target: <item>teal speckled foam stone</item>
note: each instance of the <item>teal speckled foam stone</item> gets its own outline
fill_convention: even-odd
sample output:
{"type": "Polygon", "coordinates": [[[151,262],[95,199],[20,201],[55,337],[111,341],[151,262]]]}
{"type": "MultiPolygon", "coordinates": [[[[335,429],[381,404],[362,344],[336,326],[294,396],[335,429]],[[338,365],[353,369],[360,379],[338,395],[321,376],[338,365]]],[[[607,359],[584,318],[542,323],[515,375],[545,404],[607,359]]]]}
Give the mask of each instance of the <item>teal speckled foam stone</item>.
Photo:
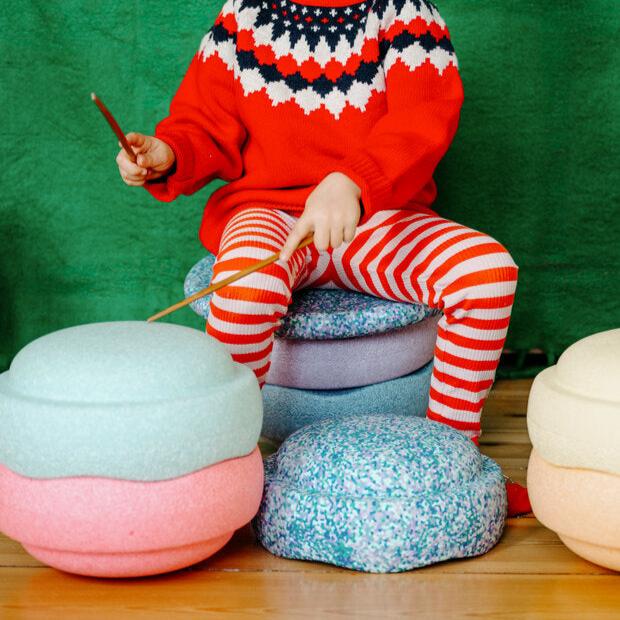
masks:
{"type": "Polygon", "coordinates": [[[368,572],[400,572],[446,560],[480,555],[488,551],[498,542],[503,530],[507,507],[504,481],[499,465],[482,454],[469,438],[448,426],[433,421],[411,417],[374,415],[322,421],[303,428],[292,434],[266,462],[266,481],[261,508],[253,523],[259,542],[271,552],[284,558],[312,560],[368,572]]]}
{"type": "Polygon", "coordinates": [[[87,324],[57,331],[33,341],[18,353],[7,372],[0,375],[0,462],[15,472],[29,477],[44,478],[88,475],[146,481],[168,479],[187,474],[223,460],[248,455],[256,446],[262,422],[262,400],[257,380],[249,368],[235,362],[222,344],[201,331],[171,324],[127,321],[87,324]]]}
{"type": "MultiPolygon", "coordinates": [[[[289,311],[282,319],[276,334],[278,338],[314,340],[329,340],[365,336],[384,333],[418,323],[428,317],[436,315],[440,312],[423,304],[396,302],[354,292],[337,289],[306,288],[295,292],[289,311]]],[[[194,265],[186,277],[184,287],[186,298],[208,286],[212,277],[215,257],[211,253],[194,265]]],[[[210,296],[205,296],[190,304],[195,312],[204,318],[208,317],[210,296]]]]}

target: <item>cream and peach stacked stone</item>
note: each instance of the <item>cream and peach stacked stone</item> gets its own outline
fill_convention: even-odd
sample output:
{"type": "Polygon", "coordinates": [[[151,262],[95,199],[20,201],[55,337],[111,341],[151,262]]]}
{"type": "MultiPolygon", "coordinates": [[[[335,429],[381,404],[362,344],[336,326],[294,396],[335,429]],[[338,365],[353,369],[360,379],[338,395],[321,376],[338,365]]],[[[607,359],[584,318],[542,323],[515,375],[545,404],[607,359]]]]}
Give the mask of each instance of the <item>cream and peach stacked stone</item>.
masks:
{"type": "Polygon", "coordinates": [[[569,548],[586,559],[609,568],[620,570],[620,328],[588,336],[570,346],[561,356],[557,364],[542,371],[534,381],[529,398],[527,418],[528,428],[533,447],[528,470],[528,487],[534,514],[546,526],[555,531],[569,548]]]}

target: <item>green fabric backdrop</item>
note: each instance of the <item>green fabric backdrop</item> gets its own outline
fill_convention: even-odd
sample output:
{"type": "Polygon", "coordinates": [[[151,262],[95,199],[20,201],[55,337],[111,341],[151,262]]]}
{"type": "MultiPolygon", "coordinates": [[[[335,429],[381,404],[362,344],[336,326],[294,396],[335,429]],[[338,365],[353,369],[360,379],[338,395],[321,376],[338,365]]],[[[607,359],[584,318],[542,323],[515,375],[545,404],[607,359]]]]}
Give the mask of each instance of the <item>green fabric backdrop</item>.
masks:
{"type": "MultiPolygon", "coordinates": [[[[150,132],[167,110],[168,104],[204,32],[211,26],[220,2],[150,0],[146,2],[17,0],[1,7],[0,102],[2,122],[0,229],[0,368],[5,367],[21,346],[44,333],[78,323],[142,318],[182,297],[182,279],[191,265],[204,254],[196,236],[203,205],[215,184],[169,205],[158,203],[143,190],[124,186],[115,167],[116,142],[88,96],[94,89],[117,116],[124,129],[150,132]]],[[[581,336],[620,325],[618,215],[619,74],[618,51],[620,4],[617,0],[518,0],[438,0],[438,6],[449,25],[460,62],[466,97],[457,138],[437,174],[441,194],[435,207],[440,213],[497,237],[509,249],[520,267],[520,280],[507,346],[516,349],[540,347],[553,357],[581,336]]],[[[202,323],[186,308],[171,320],[200,327],[202,323]]]]}

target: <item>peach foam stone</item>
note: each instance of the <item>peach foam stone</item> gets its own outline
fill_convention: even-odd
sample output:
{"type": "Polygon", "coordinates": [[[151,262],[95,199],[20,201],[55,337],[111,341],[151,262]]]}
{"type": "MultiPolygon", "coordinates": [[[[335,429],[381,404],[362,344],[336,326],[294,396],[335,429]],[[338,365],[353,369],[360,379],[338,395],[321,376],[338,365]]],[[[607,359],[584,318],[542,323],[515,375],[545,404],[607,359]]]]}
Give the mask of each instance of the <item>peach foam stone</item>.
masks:
{"type": "Polygon", "coordinates": [[[528,490],[535,516],[548,528],[556,532],[566,546],[580,556],[592,562],[611,569],[620,570],[620,476],[594,470],[560,467],[549,463],[534,449],[531,455],[528,468],[528,490]]]}

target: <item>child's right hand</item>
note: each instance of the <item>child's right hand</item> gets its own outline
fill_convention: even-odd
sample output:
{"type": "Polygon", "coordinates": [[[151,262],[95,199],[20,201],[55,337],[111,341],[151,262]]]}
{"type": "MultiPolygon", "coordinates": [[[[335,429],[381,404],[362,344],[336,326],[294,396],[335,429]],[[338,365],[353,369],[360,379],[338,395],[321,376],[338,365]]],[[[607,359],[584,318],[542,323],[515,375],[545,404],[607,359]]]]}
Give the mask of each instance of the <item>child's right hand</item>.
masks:
{"type": "Polygon", "coordinates": [[[169,145],[164,141],[153,136],[148,136],[135,132],[131,132],[126,135],[127,141],[137,155],[137,162],[133,163],[122,147],[116,158],[120,174],[127,185],[132,186],[142,186],[148,180],[156,179],[167,173],[175,163],[175,155],[169,145]]]}

